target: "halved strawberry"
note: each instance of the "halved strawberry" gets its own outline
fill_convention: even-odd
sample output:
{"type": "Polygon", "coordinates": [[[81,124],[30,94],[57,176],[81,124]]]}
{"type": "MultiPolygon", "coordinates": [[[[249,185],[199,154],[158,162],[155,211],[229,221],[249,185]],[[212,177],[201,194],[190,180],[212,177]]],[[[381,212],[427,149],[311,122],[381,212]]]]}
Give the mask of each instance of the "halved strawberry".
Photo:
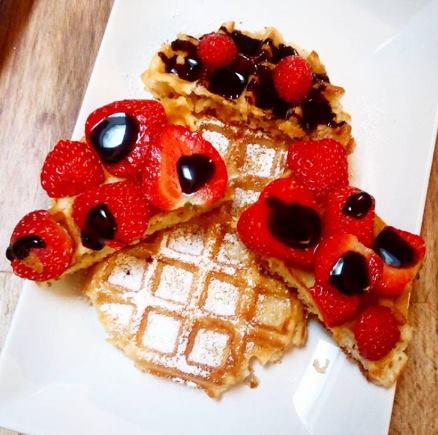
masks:
{"type": "Polygon", "coordinates": [[[344,147],[338,142],[332,139],[321,139],[319,140],[305,140],[296,142],[290,145],[288,152],[287,164],[291,170],[293,177],[313,193],[320,198],[324,198],[329,191],[339,187],[348,185],[348,170],[347,153],[344,147]]]}
{"type": "Polygon", "coordinates": [[[73,206],[73,218],[80,229],[82,242],[85,247],[95,250],[100,250],[107,244],[114,247],[122,246],[140,239],[144,234],[148,225],[149,210],[147,202],[139,185],[131,181],[124,181],[115,183],[105,184],[84,193],[75,198],[73,206]]]}
{"type": "Polygon", "coordinates": [[[67,269],[71,262],[73,255],[74,242],[64,227],[57,223],[49,213],[45,210],[38,210],[29,213],[22,218],[16,226],[12,234],[9,247],[7,248],[6,255],[11,264],[14,271],[20,277],[38,281],[44,281],[57,278],[67,269]]]}
{"type": "Polygon", "coordinates": [[[75,195],[104,182],[104,171],[95,152],[84,142],[64,140],[60,140],[48,154],[45,160],[41,173],[41,183],[43,188],[51,198],[58,198],[75,195]]]}
{"type": "Polygon", "coordinates": [[[360,295],[353,295],[349,296],[339,291],[329,284],[318,284],[308,290],[322,315],[324,324],[329,327],[339,326],[352,318],[358,310],[360,305],[360,295]]]}
{"type": "Polygon", "coordinates": [[[374,237],[375,201],[373,197],[367,193],[357,188],[349,186],[345,186],[329,192],[325,200],[324,233],[325,236],[338,233],[354,234],[360,242],[369,247],[371,246],[374,237]]]}
{"type": "Polygon", "coordinates": [[[310,267],[313,263],[315,249],[320,239],[321,231],[321,210],[313,196],[308,190],[299,186],[292,178],[283,178],[274,181],[265,188],[257,202],[243,212],[237,224],[237,231],[242,242],[250,249],[260,254],[277,258],[288,261],[294,265],[304,267],[310,267]]]}
{"type": "Polygon", "coordinates": [[[328,283],[344,294],[348,295],[361,294],[368,291],[375,286],[376,282],[381,278],[383,265],[379,257],[371,250],[359,242],[356,236],[349,234],[337,234],[328,237],[321,242],[315,254],[315,277],[317,283],[328,283]]]}
{"type": "Polygon", "coordinates": [[[153,141],[156,135],[167,122],[167,118],[163,106],[159,102],[151,100],[123,100],[108,104],[96,110],[88,116],[85,127],[86,142],[95,149],[108,172],[118,177],[133,179],[140,175],[149,152],[149,146],[153,141]]]}
{"type": "Polygon", "coordinates": [[[173,210],[181,207],[188,203],[199,205],[210,205],[222,198],[226,191],[228,179],[226,167],[224,162],[214,147],[198,133],[192,132],[186,127],[175,125],[167,125],[163,129],[155,142],[151,146],[149,157],[143,173],[143,184],[147,197],[154,206],[162,210],[173,210]]]}
{"type": "Polygon", "coordinates": [[[399,323],[389,307],[381,306],[377,305],[375,306],[370,306],[363,311],[354,325],[353,330],[361,356],[371,361],[376,361],[387,355],[395,346],[399,340],[400,336],[399,323]]]}
{"type": "Polygon", "coordinates": [[[373,249],[382,259],[384,264],[382,277],[376,283],[374,291],[378,294],[385,297],[396,297],[400,295],[409,283],[413,280],[424,257],[425,253],[425,241],[419,236],[387,225],[377,236],[373,244],[373,249]]]}

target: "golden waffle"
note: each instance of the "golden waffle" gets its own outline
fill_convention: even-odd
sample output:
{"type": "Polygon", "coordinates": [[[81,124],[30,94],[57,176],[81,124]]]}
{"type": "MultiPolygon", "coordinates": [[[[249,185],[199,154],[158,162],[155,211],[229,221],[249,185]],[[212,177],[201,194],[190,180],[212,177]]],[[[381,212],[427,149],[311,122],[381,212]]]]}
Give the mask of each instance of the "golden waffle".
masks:
{"type": "Polygon", "coordinates": [[[304,345],[306,335],[306,320],[301,304],[282,282],[265,274],[259,267],[254,255],[241,244],[235,231],[235,224],[240,210],[255,199],[261,189],[272,179],[281,174],[286,154],[285,145],[274,147],[272,142],[260,135],[242,135],[238,129],[226,129],[216,121],[202,125],[203,135],[215,145],[224,158],[229,169],[230,183],[235,192],[234,203],[224,205],[208,214],[155,236],[137,246],[117,253],[97,266],[90,276],[85,287],[85,292],[95,306],[112,342],[132,358],[140,369],[162,376],[180,380],[197,385],[214,398],[230,387],[246,379],[252,380],[250,362],[254,356],[263,364],[278,360],[288,347],[304,345]]]}
{"type": "MultiPolygon", "coordinates": [[[[171,44],[167,43],[160,48],[158,53],[154,56],[148,69],[143,73],[142,78],[147,89],[165,106],[169,119],[173,122],[186,124],[194,128],[199,116],[214,116],[229,124],[234,122],[241,123],[252,129],[262,129],[269,133],[271,137],[285,136],[293,139],[298,138],[325,138],[330,137],[337,140],[345,146],[349,153],[354,149],[354,140],[351,135],[350,116],[341,108],[340,99],[344,93],[344,89],[334,85],[328,81],[325,67],[321,62],[316,52],[307,53],[293,44],[293,46],[300,55],[308,60],[316,77],[313,88],[322,90],[321,94],[328,103],[334,116],[332,120],[326,123],[322,123],[310,131],[306,131],[299,121],[303,112],[303,101],[291,110],[289,116],[285,119],[275,117],[271,109],[261,109],[254,104],[254,96],[249,85],[237,100],[230,100],[211,92],[202,84],[198,81],[189,82],[172,73],[168,73],[160,56],[164,54],[168,58],[174,55],[180,55],[181,51],[173,50],[171,44]]],[[[267,28],[259,32],[242,32],[243,34],[265,42],[266,50],[270,44],[278,46],[284,42],[283,37],[275,28],[267,28]]],[[[200,43],[198,39],[184,34],[178,34],[178,40],[189,41],[196,45],[200,43]]],[[[234,23],[230,22],[223,25],[220,30],[231,34],[235,29],[234,23]]],[[[270,62],[262,61],[260,63],[270,68],[274,66],[270,62]]],[[[184,57],[180,56],[179,61],[183,61],[184,57]]],[[[252,82],[250,76],[248,83],[252,82]]]]}

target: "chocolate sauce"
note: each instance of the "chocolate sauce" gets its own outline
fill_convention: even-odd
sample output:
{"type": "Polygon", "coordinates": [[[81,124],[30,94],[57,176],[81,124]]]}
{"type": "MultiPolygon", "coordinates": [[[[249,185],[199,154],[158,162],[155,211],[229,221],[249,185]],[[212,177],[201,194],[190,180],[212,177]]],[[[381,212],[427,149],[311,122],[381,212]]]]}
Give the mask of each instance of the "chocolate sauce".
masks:
{"type": "Polygon", "coordinates": [[[329,284],[337,288],[341,292],[347,295],[361,294],[368,290],[370,283],[368,273],[368,267],[366,258],[362,255],[353,251],[349,251],[340,258],[333,267],[329,276],[329,284]]]}
{"type": "Polygon", "coordinates": [[[197,191],[201,188],[214,176],[215,170],[214,162],[206,156],[201,154],[192,154],[194,155],[180,157],[177,163],[177,171],[180,184],[183,193],[187,194],[191,194],[197,191]]]}
{"type": "Polygon", "coordinates": [[[373,204],[372,197],[367,193],[362,191],[354,194],[349,197],[345,203],[342,210],[343,214],[351,217],[359,219],[363,217],[368,213],[371,208],[373,204]]]}
{"type": "Polygon", "coordinates": [[[313,73],[314,82],[315,81],[330,83],[330,81],[328,75],[325,73],[313,73]]]}
{"type": "Polygon", "coordinates": [[[266,203],[271,210],[268,220],[268,226],[273,236],[286,245],[292,248],[299,249],[306,249],[314,246],[319,242],[321,235],[321,220],[319,214],[313,209],[307,206],[303,206],[298,203],[287,204],[276,198],[272,197],[266,200],[266,203]]]}
{"type": "Polygon", "coordinates": [[[172,40],[171,46],[172,50],[185,52],[187,54],[192,56],[196,56],[197,48],[197,46],[192,42],[188,40],[184,40],[178,39],[173,41],[172,40]]]}
{"type": "Polygon", "coordinates": [[[408,242],[401,238],[395,231],[388,227],[385,227],[378,235],[375,240],[373,245],[373,249],[383,260],[389,266],[397,268],[407,268],[416,264],[417,260],[415,251],[408,242]]]}
{"type": "Polygon", "coordinates": [[[201,76],[204,70],[199,60],[196,56],[192,55],[188,55],[184,57],[183,63],[178,63],[177,60],[178,56],[176,55],[169,58],[163,53],[160,52],[159,55],[164,64],[165,64],[166,72],[176,74],[180,78],[184,80],[192,82],[198,80],[201,76]]]}
{"type": "Polygon", "coordinates": [[[18,239],[10,246],[6,249],[6,256],[9,261],[16,259],[23,260],[29,256],[31,249],[41,249],[46,247],[46,243],[39,236],[33,235],[25,236],[18,239]]]}
{"type": "Polygon", "coordinates": [[[335,116],[329,103],[322,93],[322,88],[312,88],[307,98],[301,103],[302,111],[302,115],[300,121],[302,128],[306,131],[313,131],[318,125],[323,124],[332,127],[339,125],[334,120],[335,116]]]}
{"type": "Polygon", "coordinates": [[[245,89],[247,82],[247,77],[241,73],[236,71],[230,67],[226,67],[216,71],[211,75],[208,87],[208,90],[213,93],[220,95],[225,98],[231,100],[239,98],[239,97],[245,89]]]}
{"type": "Polygon", "coordinates": [[[131,151],[137,140],[139,129],[136,119],[125,113],[115,113],[104,119],[92,128],[90,137],[93,147],[95,148],[100,158],[104,163],[111,164],[117,163],[121,160],[131,151]]]}
{"type": "Polygon", "coordinates": [[[282,43],[277,47],[274,45],[272,45],[272,58],[269,60],[273,63],[276,64],[282,59],[285,57],[293,55],[298,55],[298,53],[292,46],[288,46],[282,43]]]}
{"type": "Polygon", "coordinates": [[[231,32],[230,36],[234,41],[238,48],[239,52],[247,56],[255,57],[260,55],[262,52],[262,41],[251,37],[246,35],[239,31],[235,30],[236,31],[231,32]]]}
{"type": "Polygon", "coordinates": [[[104,204],[99,204],[88,211],[86,218],[85,226],[81,233],[82,244],[86,247],[93,250],[101,250],[105,245],[105,240],[113,240],[117,229],[117,225],[114,217],[108,207],[104,204]]]}

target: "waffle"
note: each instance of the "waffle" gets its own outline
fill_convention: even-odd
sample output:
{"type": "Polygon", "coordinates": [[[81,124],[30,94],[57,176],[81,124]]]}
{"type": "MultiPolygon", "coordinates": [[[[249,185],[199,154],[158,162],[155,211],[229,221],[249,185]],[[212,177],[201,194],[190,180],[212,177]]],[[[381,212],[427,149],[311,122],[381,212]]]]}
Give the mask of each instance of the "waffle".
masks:
{"type": "Polygon", "coordinates": [[[112,343],[124,351],[141,370],[200,387],[212,397],[217,398],[230,387],[243,381],[255,384],[250,363],[254,357],[263,364],[278,360],[289,346],[303,346],[306,338],[306,315],[296,296],[281,281],[266,274],[259,267],[254,255],[239,242],[235,226],[240,210],[248,204],[269,181],[281,173],[285,157],[285,147],[273,147],[272,141],[260,135],[242,135],[239,129],[227,129],[218,122],[206,122],[201,127],[204,136],[215,145],[226,161],[229,171],[230,183],[235,193],[234,201],[190,222],[153,236],[135,247],[120,251],[100,264],[91,272],[84,289],[96,309],[112,343]]]}
{"type": "MultiPolygon", "coordinates": [[[[185,41],[197,46],[199,39],[180,33],[177,40],[163,45],[153,58],[148,69],[142,75],[143,82],[148,90],[163,103],[170,118],[173,122],[187,124],[194,128],[199,116],[214,116],[227,123],[242,123],[253,129],[264,129],[271,137],[308,138],[325,138],[330,137],[337,140],[344,145],[349,152],[353,151],[355,142],[351,135],[350,116],[341,108],[340,99],[344,93],[344,89],[330,83],[325,68],[316,52],[308,53],[294,45],[292,50],[308,60],[314,73],[314,81],[311,93],[307,99],[289,109],[286,114],[277,115],[275,110],[257,107],[265,104],[257,104],[254,89],[258,79],[257,74],[253,74],[248,77],[247,86],[241,95],[236,99],[225,98],[208,90],[208,78],[202,77],[194,81],[184,80],[177,75],[166,70],[165,60],[177,56],[177,62],[184,62],[184,51],[179,50],[174,42],[185,41]],[[319,113],[316,122],[313,115],[309,123],[304,114],[305,107],[310,114],[319,113]],[[321,117],[320,112],[322,112],[320,103],[328,109],[330,115],[321,117]]],[[[233,22],[229,22],[220,27],[219,32],[230,34],[242,34],[261,41],[264,53],[260,60],[255,60],[257,67],[272,69],[275,63],[266,59],[266,53],[272,53],[272,47],[287,46],[279,32],[271,27],[259,32],[240,32],[236,30],[233,22]]]]}
{"type": "MultiPolygon", "coordinates": [[[[394,348],[383,358],[377,361],[369,361],[360,355],[354,335],[351,329],[353,321],[337,327],[326,328],[332,335],[335,341],[348,357],[357,362],[366,378],[375,384],[385,387],[390,387],[396,382],[407,362],[406,350],[412,335],[412,328],[408,323],[408,317],[409,299],[413,284],[409,284],[401,295],[395,299],[387,298],[380,298],[380,304],[393,308],[404,324],[400,327],[400,339],[394,348]]],[[[314,276],[310,273],[304,273],[301,269],[294,268],[282,261],[272,258],[263,259],[259,258],[259,260],[273,276],[277,276],[290,286],[297,289],[298,296],[310,313],[316,316],[324,324],[322,316],[307,289],[314,285],[314,276]]],[[[385,223],[378,217],[375,224],[375,231],[376,235],[385,227],[385,223]]]]}

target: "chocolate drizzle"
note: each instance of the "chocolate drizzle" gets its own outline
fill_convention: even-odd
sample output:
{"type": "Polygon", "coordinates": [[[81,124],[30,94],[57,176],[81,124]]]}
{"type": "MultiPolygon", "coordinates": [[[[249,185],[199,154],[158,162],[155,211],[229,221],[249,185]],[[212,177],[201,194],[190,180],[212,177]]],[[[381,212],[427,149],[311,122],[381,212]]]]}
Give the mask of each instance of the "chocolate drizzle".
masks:
{"type": "Polygon", "coordinates": [[[86,218],[85,226],[81,233],[82,244],[86,247],[93,250],[101,250],[105,245],[105,241],[114,239],[117,228],[116,220],[109,209],[105,204],[99,204],[88,211],[86,218]]]}
{"type": "Polygon", "coordinates": [[[319,214],[312,208],[297,203],[287,204],[276,198],[272,197],[266,200],[266,203],[271,210],[271,213],[268,219],[268,226],[273,236],[286,245],[291,248],[300,249],[304,249],[313,247],[319,242],[321,235],[321,220],[319,214]]]}
{"type": "Polygon", "coordinates": [[[194,155],[180,157],[177,163],[177,171],[180,184],[183,193],[188,194],[192,194],[200,189],[214,176],[215,170],[214,162],[207,156],[200,154],[192,154],[194,155]]]}
{"type": "Polygon", "coordinates": [[[368,290],[370,283],[368,273],[368,268],[367,261],[363,255],[353,251],[350,251],[340,257],[333,267],[329,275],[329,283],[344,294],[349,295],[361,294],[368,290]]]}
{"type": "Polygon", "coordinates": [[[23,260],[28,257],[32,249],[41,249],[46,247],[46,243],[39,236],[33,235],[28,235],[30,236],[25,236],[18,239],[10,246],[6,249],[6,256],[9,261],[13,261],[14,259],[23,260]]]}
{"type": "Polygon", "coordinates": [[[372,198],[368,193],[361,191],[350,196],[345,203],[342,209],[343,214],[354,218],[359,219],[363,217],[368,213],[371,208],[373,203],[372,198]]]}
{"type": "Polygon", "coordinates": [[[238,49],[239,53],[235,61],[227,67],[214,71],[210,71],[204,67],[197,55],[197,45],[199,41],[195,38],[173,40],[170,46],[175,53],[170,57],[162,52],[158,53],[165,66],[166,72],[175,74],[181,79],[192,82],[198,81],[211,92],[230,100],[235,100],[244,94],[246,99],[251,103],[264,110],[271,110],[274,118],[285,119],[294,116],[306,132],[310,132],[321,124],[333,127],[341,126],[344,122],[336,122],[335,116],[328,101],[324,95],[325,85],[330,81],[326,73],[313,73],[313,86],[308,97],[299,104],[291,104],[286,102],[279,97],[274,86],[272,75],[273,68],[284,57],[299,54],[294,47],[281,43],[276,45],[271,38],[262,40],[251,37],[237,30],[229,31],[224,27],[220,27],[219,32],[228,34],[234,41],[238,49]],[[302,110],[295,111],[298,105],[302,110]]]}
{"type": "Polygon", "coordinates": [[[411,245],[399,236],[395,231],[388,227],[385,227],[378,235],[375,240],[373,245],[373,249],[383,260],[389,266],[397,268],[407,268],[415,265],[417,261],[417,257],[414,250],[411,245]]]}

